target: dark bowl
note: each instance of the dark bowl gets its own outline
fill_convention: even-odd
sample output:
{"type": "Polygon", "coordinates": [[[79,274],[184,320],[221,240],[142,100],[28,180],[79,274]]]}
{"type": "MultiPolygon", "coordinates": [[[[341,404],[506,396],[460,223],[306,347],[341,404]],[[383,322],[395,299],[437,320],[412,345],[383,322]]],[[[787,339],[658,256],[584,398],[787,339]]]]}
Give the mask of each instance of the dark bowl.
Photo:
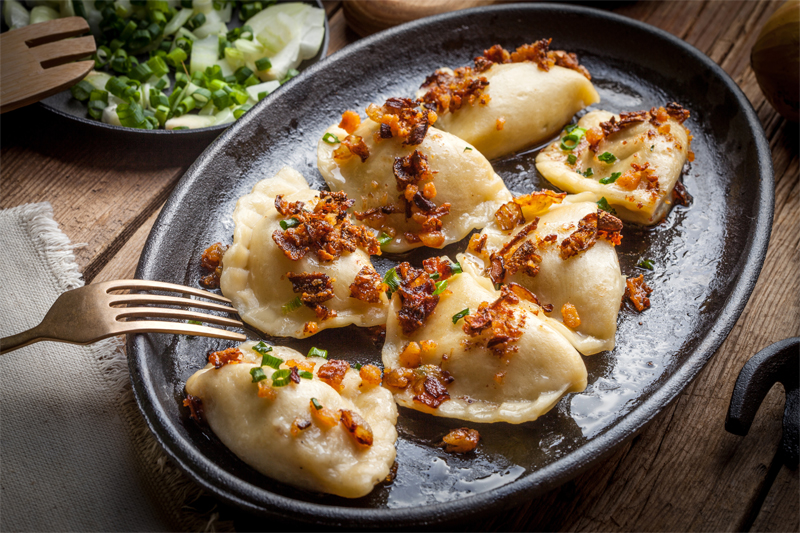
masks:
{"type": "MultiPolygon", "coordinates": [[[[400,408],[397,473],[393,482],[378,485],[368,497],[352,500],[302,491],[263,476],[239,460],[212,435],[191,421],[181,403],[185,380],[204,364],[207,351],[228,346],[208,339],[161,335],[129,336],[128,351],[134,391],[147,423],[168,454],[193,480],[222,499],[257,514],[331,526],[400,527],[463,520],[480,513],[496,512],[554,488],[592,466],[637,432],[686,387],[723,342],[742,311],[755,284],[767,250],[773,210],[773,178],[769,149],[756,114],[739,88],[713,61],[681,40],[645,24],[592,9],[562,5],[525,4],[478,8],[417,21],[359,41],[304,72],[285,90],[270,96],[220,137],[184,175],[155,223],[142,255],[136,277],[196,285],[200,276],[199,259],[202,250],[215,241],[231,242],[231,215],[237,199],[257,182],[289,164],[304,174],[314,187],[326,187],[316,168],[316,143],[324,131],[345,109],[360,109],[391,96],[408,96],[437,66],[463,66],[495,42],[509,48],[550,35],[554,48],[575,51],[590,71],[604,102],[594,107],[616,112],[645,109],[675,100],[689,109],[695,159],[684,173],[684,181],[695,202],[689,207],[675,207],[664,223],[651,228],[627,227],[619,253],[624,275],[644,274],[653,289],[652,308],[640,314],[624,305],[620,314],[616,349],[585,358],[590,380],[585,392],[568,396],[537,422],[522,424],[469,424],[483,435],[479,450],[470,457],[449,456],[434,446],[448,430],[464,424],[400,408]],[[636,269],[642,256],[655,262],[654,272],[636,269]]],[[[307,340],[267,339],[306,352],[313,344],[352,362],[380,361],[380,351],[362,329],[327,330],[307,340]]],[[[549,185],[534,169],[535,150],[492,162],[511,190],[521,193],[549,185]]],[[[381,272],[401,259],[414,263],[439,252],[418,250],[405,255],[377,258],[376,265],[381,272]]],[[[464,247],[464,241],[444,249],[452,256],[464,247]]]]}

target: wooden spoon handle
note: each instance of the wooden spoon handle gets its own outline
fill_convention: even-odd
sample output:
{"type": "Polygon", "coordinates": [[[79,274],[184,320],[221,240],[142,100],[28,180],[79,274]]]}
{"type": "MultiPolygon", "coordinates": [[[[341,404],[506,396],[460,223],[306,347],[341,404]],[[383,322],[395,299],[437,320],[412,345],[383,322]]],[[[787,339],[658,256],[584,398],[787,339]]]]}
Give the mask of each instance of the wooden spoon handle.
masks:
{"type": "Polygon", "coordinates": [[[457,10],[498,3],[498,0],[350,0],[342,3],[345,17],[349,27],[362,37],[407,22],[424,17],[457,10]]]}

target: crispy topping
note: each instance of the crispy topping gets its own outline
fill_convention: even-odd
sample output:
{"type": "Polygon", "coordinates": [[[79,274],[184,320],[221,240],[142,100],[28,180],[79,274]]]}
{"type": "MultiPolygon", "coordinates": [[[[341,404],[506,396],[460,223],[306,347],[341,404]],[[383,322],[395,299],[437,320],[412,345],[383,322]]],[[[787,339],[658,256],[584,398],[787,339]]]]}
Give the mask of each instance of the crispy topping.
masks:
{"type": "Polygon", "coordinates": [[[379,107],[375,104],[371,104],[367,107],[366,112],[369,118],[381,125],[376,140],[394,137],[405,138],[403,145],[418,145],[422,143],[430,125],[434,124],[438,117],[435,112],[419,105],[416,101],[405,98],[389,98],[383,106],[379,107]]]}
{"type": "Polygon", "coordinates": [[[258,393],[257,393],[260,398],[265,398],[271,400],[277,399],[277,392],[269,385],[267,381],[259,381],[257,385],[258,385],[258,393]]]}
{"type": "Polygon", "coordinates": [[[599,126],[605,137],[607,137],[630,126],[644,122],[649,119],[649,113],[646,111],[639,111],[635,112],[621,112],[619,122],[613,115],[609,121],[600,123],[599,126]]]}
{"type": "Polygon", "coordinates": [[[206,270],[211,271],[211,273],[201,278],[199,283],[204,287],[210,289],[219,288],[220,278],[222,271],[222,259],[225,252],[229,247],[218,242],[208,247],[203,253],[201,257],[201,267],[206,270]]]}
{"type": "Polygon", "coordinates": [[[359,156],[362,162],[365,162],[369,156],[369,149],[360,136],[351,134],[341,141],[340,146],[334,150],[333,155],[334,159],[338,161],[344,161],[355,155],[359,156]]]}
{"type": "Polygon", "coordinates": [[[363,365],[359,371],[359,374],[363,382],[373,386],[377,386],[381,384],[382,379],[381,372],[380,368],[374,365],[369,364],[363,365]]]}
{"type": "Polygon", "coordinates": [[[442,226],[441,217],[449,214],[450,204],[446,203],[438,207],[430,199],[435,196],[435,188],[431,189],[428,185],[433,185],[430,181],[420,188],[421,182],[427,180],[432,180],[434,172],[429,168],[427,157],[416,150],[411,154],[405,157],[396,157],[393,167],[393,171],[397,184],[397,189],[401,192],[400,199],[404,203],[406,219],[411,218],[422,226],[419,234],[406,234],[406,239],[410,242],[417,242],[421,241],[427,246],[436,247],[445,241],[441,230],[442,226]],[[424,192],[427,186],[428,194],[424,192]]]}
{"type": "Polygon", "coordinates": [[[342,119],[338,127],[342,128],[349,134],[353,134],[359,126],[361,122],[361,119],[357,112],[350,110],[346,110],[342,115],[342,119]]]}
{"type": "Polygon", "coordinates": [[[492,350],[495,355],[502,356],[517,351],[518,347],[509,345],[520,339],[525,323],[524,315],[518,318],[514,312],[514,307],[520,300],[511,286],[502,286],[501,295],[494,303],[482,302],[476,312],[464,318],[465,323],[462,328],[465,333],[471,337],[482,335],[487,339],[486,347],[492,350]],[[488,335],[483,334],[488,330],[488,335]]]}
{"type": "Polygon", "coordinates": [[[467,453],[474,450],[478,445],[480,438],[479,431],[467,428],[452,429],[443,439],[442,445],[447,453],[467,453]]]}
{"type": "Polygon", "coordinates": [[[318,378],[332,387],[338,392],[341,392],[342,388],[342,383],[347,371],[350,367],[346,361],[340,360],[330,360],[321,366],[317,374],[318,378]]]}
{"type": "Polygon", "coordinates": [[[586,131],[586,138],[592,151],[597,152],[600,141],[631,126],[648,121],[656,127],[660,133],[665,134],[669,132],[668,128],[662,131],[661,126],[671,118],[682,124],[690,115],[689,111],[678,104],[673,102],[664,107],[652,108],[648,111],[624,112],[620,113],[619,120],[612,116],[610,120],[599,124],[599,128],[592,128],[586,131]]]}
{"type": "Polygon", "coordinates": [[[623,226],[621,221],[613,215],[602,210],[598,209],[598,211],[593,213],[588,214],[579,221],[578,229],[562,241],[560,245],[560,255],[563,260],[567,260],[581,252],[589,249],[594,245],[598,237],[605,238],[614,244],[618,244],[621,238],[620,232],[623,226]]]}
{"type": "Polygon", "coordinates": [[[401,366],[408,368],[417,368],[421,363],[421,347],[415,342],[410,342],[399,355],[398,361],[401,366]]]}
{"type": "Polygon", "coordinates": [[[513,200],[502,205],[494,214],[496,220],[501,229],[505,231],[509,231],[515,228],[517,225],[524,224],[525,220],[521,206],[513,200]]]}
{"type": "Polygon", "coordinates": [[[532,210],[534,214],[540,213],[554,204],[560,204],[566,196],[566,193],[559,193],[549,190],[543,190],[534,192],[514,198],[514,202],[521,207],[526,207],[532,210]]]}
{"type": "Polygon", "coordinates": [[[633,190],[638,188],[641,182],[645,182],[647,190],[659,190],[658,178],[654,173],[654,169],[650,168],[649,162],[645,162],[644,164],[640,165],[636,163],[631,163],[631,169],[623,173],[615,182],[621,188],[627,190],[633,190]]]}
{"type": "Polygon", "coordinates": [[[369,303],[376,303],[380,302],[380,295],[386,291],[386,285],[382,283],[382,279],[379,273],[376,272],[372,266],[368,265],[363,267],[356,275],[353,282],[349,287],[351,292],[350,297],[369,303]]]}
{"type": "Polygon", "coordinates": [[[299,372],[297,367],[291,367],[290,370],[290,380],[296,384],[300,384],[300,379],[299,372]]]}
{"type": "MultiPolygon", "coordinates": [[[[521,247],[521,243],[527,239],[528,235],[536,229],[538,225],[539,218],[537,216],[534,220],[525,226],[516,234],[498,251],[491,254],[490,259],[489,276],[495,284],[502,283],[505,281],[507,273],[506,263],[510,261],[516,251],[517,247],[521,247]]],[[[528,272],[538,271],[538,263],[541,259],[536,260],[535,254],[530,255],[530,250],[527,246],[513,262],[515,265],[514,273],[521,268],[528,272]]]]}
{"type": "Polygon", "coordinates": [[[566,302],[562,307],[561,312],[564,324],[568,327],[572,329],[576,329],[581,325],[581,321],[576,308],[572,303],[566,302]]]}
{"type": "Polygon", "coordinates": [[[432,75],[428,76],[420,88],[427,91],[420,99],[422,103],[436,106],[436,111],[440,114],[446,111],[455,112],[465,104],[474,105],[476,101],[485,106],[490,100],[489,94],[484,94],[485,89],[489,84],[485,77],[474,76],[473,70],[469,67],[463,67],[455,70],[452,74],[446,71],[438,70],[432,75]]]}
{"type": "Polygon", "coordinates": [[[401,284],[397,292],[400,297],[401,307],[398,312],[398,319],[405,335],[411,334],[422,326],[429,315],[433,312],[439,301],[439,296],[432,296],[436,288],[434,282],[425,270],[412,268],[408,262],[403,262],[395,268],[401,280],[401,284]]]}
{"type": "Polygon", "coordinates": [[[334,292],[332,284],[333,280],[323,273],[308,273],[304,272],[300,274],[289,272],[287,276],[293,287],[293,292],[301,294],[300,299],[303,304],[313,310],[320,321],[335,317],[337,313],[320,304],[334,298],[334,292]]]}
{"type": "Polygon", "coordinates": [[[504,117],[499,117],[501,118],[496,119],[496,130],[499,131],[503,130],[506,120],[504,117]]]}
{"type": "Polygon", "coordinates": [[[347,199],[345,192],[335,192],[321,191],[318,201],[312,211],[305,210],[303,202],[285,202],[281,194],[275,198],[275,207],[282,216],[289,217],[297,220],[298,224],[285,230],[276,230],[271,237],[288,258],[296,261],[302,258],[310,251],[314,251],[321,261],[333,261],[346,252],[354,252],[359,246],[371,255],[376,254],[380,255],[380,246],[374,235],[365,227],[351,224],[346,211],[354,204],[354,200],[347,199]]]}
{"type": "Polygon", "coordinates": [[[309,404],[310,408],[311,416],[324,430],[336,426],[339,422],[339,417],[336,412],[331,409],[324,406],[318,409],[314,404],[314,400],[312,399],[309,404]]]}
{"type": "Polygon", "coordinates": [[[439,257],[434,257],[423,260],[423,269],[430,275],[439,274],[439,280],[444,280],[450,278],[453,274],[453,269],[452,264],[449,259],[443,259],[439,257]]]}
{"type": "Polygon", "coordinates": [[[499,45],[495,45],[484,51],[484,55],[475,58],[475,70],[479,73],[484,72],[496,63],[517,63],[527,61],[535,62],[540,70],[547,71],[554,66],[558,66],[577,71],[591,81],[591,76],[586,68],[580,65],[576,54],[563,51],[550,51],[549,47],[552,39],[542,39],[531,44],[524,44],[510,54],[499,45]]]}
{"type": "Polygon", "coordinates": [[[304,335],[312,335],[318,332],[318,324],[315,322],[311,321],[304,323],[303,331],[304,335]]]}
{"type": "Polygon", "coordinates": [[[413,385],[413,390],[415,394],[413,400],[434,409],[450,399],[446,386],[454,380],[449,373],[434,365],[426,365],[414,373],[415,377],[413,385]]]}
{"type": "Polygon", "coordinates": [[[356,412],[344,409],[339,410],[341,422],[350,433],[358,444],[367,447],[372,446],[374,438],[372,430],[368,423],[356,412]]]}
{"type": "Polygon", "coordinates": [[[355,211],[354,214],[355,218],[360,221],[366,220],[374,225],[378,225],[382,224],[386,216],[387,215],[404,211],[404,209],[392,204],[383,206],[375,207],[362,212],[355,211]]]}
{"type": "Polygon", "coordinates": [[[400,389],[405,389],[411,382],[415,374],[413,369],[403,367],[395,369],[391,369],[384,374],[384,384],[389,387],[400,389]]]}
{"type": "Polygon", "coordinates": [[[647,297],[652,293],[652,289],[648,287],[644,280],[644,276],[643,274],[636,277],[626,278],[626,288],[624,297],[630,299],[637,311],[642,312],[650,307],[650,299],[647,297]]]}
{"type": "Polygon", "coordinates": [[[301,432],[311,426],[311,420],[307,417],[296,417],[293,422],[290,428],[290,432],[293,437],[297,437],[301,432]]]}
{"type": "Polygon", "coordinates": [[[190,418],[191,418],[198,422],[204,422],[204,415],[202,401],[200,398],[187,394],[187,395],[183,402],[183,406],[190,408],[190,418]]]}
{"type": "Polygon", "coordinates": [[[688,206],[692,203],[692,196],[688,192],[682,182],[678,181],[676,183],[672,193],[673,202],[677,205],[688,206]]]}
{"type": "Polygon", "coordinates": [[[508,274],[512,275],[518,271],[522,271],[529,276],[533,277],[537,275],[539,271],[539,265],[542,260],[541,256],[536,253],[537,248],[529,239],[520,245],[512,254],[505,264],[505,268],[508,274]]]}
{"type": "Polygon", "coordinates": [[[299,371],[313,372],[313,370],[316,365],[316,363],[312,361],[304,360],[299,361],[291,359],[285,363],[287,367],[292,368],[298,368],[299,371]]]}
{"type": "Polygon", "coordinates": [[[237,348],[233,347],[222,351],[212,352],[208,353],[208,362],[214,365],[216,369],[221,368],[227,364],[237,364],[243,360],[243,353],[237,348]]]}
{"type": "Polygon", "coordinates": [[[471,236],[469,242],[468,248],[475,253],[480,254],[483,252],[488,236],[487,234],[481,235],[476,233],[471,236]]]}

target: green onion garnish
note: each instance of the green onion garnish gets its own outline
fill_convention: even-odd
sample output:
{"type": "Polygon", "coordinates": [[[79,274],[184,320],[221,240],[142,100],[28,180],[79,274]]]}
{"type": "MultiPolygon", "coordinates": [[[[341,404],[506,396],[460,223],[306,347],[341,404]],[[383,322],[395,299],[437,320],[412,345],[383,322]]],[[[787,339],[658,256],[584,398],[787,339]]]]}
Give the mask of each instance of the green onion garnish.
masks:
{"type": "Polygon", "coordinates": [[[608,184],[613,183],[621,176],[621,172],[616,172],[611,174],[611,176],[604,178],[598,181],[602,184],[608,184]]]}
{"type": "Polygon", "coordinates": [[[437,272],[433,272],[435,273],[429,274],[430,279],[436,280],[440,278],[440,274],[437,272]]]}
{"type": "Polygon", "coordinates": [[[450,268],[451,272],[452,275],[461,274],[463,271],[461,266],[459,262],[455,262],[450,264],[450,268]]]}
{"type": "Polygon", "coordinates": [[[576,147],[580,140],[584,135],[586,131],[585,129],[576,126],[569,131],[567,135],[562,138],[560,145],[561,149],[565,151],[571,151],[576,147]]]}
{"type": "Polygon", "coordinates": [[[253,367],[250,371],[252,378],[252,383],[256,383],[263,380],[267,377],[262,368],[260,367],[253,367]]]}
{"type": "Polygon", "coordinates": [[[287,314],[297,310],[303,305],[301,300],[299,296],[282,306],[282,310],[284,314],[287,314]]]}
{"type": "Polygon", "coordinates": [[[287,220],[281,220],[280,223],[281,228],[284,230],[298,226],[301,223],[298,219],[293,217],[287,220]]]}
{"type": "Polygon", "coordinates": [[[262,58],[255,61],[256,70],[260,71],[264,71],[268,70],[273,67],[270,60],[267,56],[262,58]]]}
{"type": "Polygon", "coordinates": [[[651,145],[650,149],[651,153],[654,149],[654,145],[651,145]]]}
{"type": "Polygon", "coordinates": [[[469,308],[467,308],[453,315],[452,320],[453,324],[455,324],[461,319],[468,315],[469,315],[469,308]]]}
{"type": "Polygon", "coordinates": [[[589,177],[593,176],[593,170],[591,167],[587,169],[583,174],[585,177],[589,177]]]}
{"type": "Polygon", "coordinates": [[[279,369],[281,364],[284,363],[284,360],[266,353],[262,357],[261,366],[267,366],[277,370],[279,369]]]}
{"type": "Polygon", "coordinates": [[[331,133],[326,133],[322,138],[323,141],[328,144],[336,144],[341,142],[337,136],[331,133]]]}
{"type": "Polygon", "coordinates": [[[327,359],[327,350],[319,349],[315,347],[312,347],[309,351],[307,357],[319,357],[327,359]]]}
{"type": "Polygon", "coordinates": [[[385,233],[386,232],[381,232],[377,238],[378,242],[381,247],[385,244],[386,244],[392,241],[392,237],[385,233]]]}
{"type": "Polygon", "coordinates": [[[597,203],[598,207],[603,210],[612,214],[616,214],[616,212],[608,203],[608,202],[605,197],[602,197],[597,203]]]}
{"type": "Polygon", "coordinates": [[[387,295],[390,299],[393,293],[399,289],[400,284],[400,280],[399,276],[394,268],[387,271],[382,280],[385,284],[389,286],[389,290],[387,295]]]}
{"type": "Polygon", "coordinates": [[[359,363],[355,363],[354,366],[355,370],[360,371],[360,370],[362,367],[363,366],[359,363]]]}
{"type": "Polygon", "coordinates": [[[433,293],[434,296],[441,294],[447,288],[448,284],[447,280],[442,280],[444,281],[437,282],[436,285],[436,289],[433,293]]]}
{"type": "Polygon", "coordinates": [[[300,378],[307,379],[313,379],[313,373],[306,371],[299,371],[298,374],[300,378]]]}
{"type": "Polygon", "coordinates": [[[570,165],[574,165],[577,161],[577,157],[573,154],[569,154],[567,160],[570,165]]]}
{"type": "Polygon", "coordinates": [[[474,150],[470,147],[465,147],[464,150],[464,152],[469,151],[471,151],[474,150]]]}
{"type": "Polygon", "coordinates": [[[654,265],[652,261],[648,259],[642,259],[637,265],[638,267],[650,270],[654,270],[654,265]]]}
{"type": "Polygon", "coordinates": [[[268,96],[269,92],[267,91],[263,91],[258,93],[258,101],[260,101],[268,96]]]}
{"type": "Polygon", "coordinates": [[[565,129],[566,133],[570,133],[578,127],[578,125],[576,122],[575,124],[571,124],[565,127],[565,129]]]}
{"type": "Polygon", "coordinates": [[[615,162],[617,158],[612,154],[609,152],[604,152],[604,153],[599,156],[598,155],[598,160],[610,164],[615,162]]]}
{"type": "Polygon", "coordinates": [[[313,405],[316,410],[319,410],[323,408],[322,404],[315,398],[312,397],[311,400],[312,405],[313,405]]]}
{"type": "Polygon", "coordinates": [[[94,89],[92,85],[85,81],[80,81],[79,83],[70,88],[73,97],[80,101],[85,101],[89,99],[90,95],[94,89]]]}
{"type": "Polygon", "coordinates": [[[285,386],[289,384],[291,380],[291,370],[288,369],[276,370],[272,375],[272,387],[281,387],[285,386]]]}
{"type": "Polygon", "coordinates": [[[252,347],[253,350],[262,355],[266,355],[267,354],[273,350],[273,347],[266,344],[262,341],[260,341],[260,342],[252,347]]]}
{"type": "Polygon", "coordinates": [[[299,75],[299,71],[295,69],[290,69],[287,73],[285,77],[279,83],[283,84],[287,82],[294,77],[298,76],[299,75]]]}

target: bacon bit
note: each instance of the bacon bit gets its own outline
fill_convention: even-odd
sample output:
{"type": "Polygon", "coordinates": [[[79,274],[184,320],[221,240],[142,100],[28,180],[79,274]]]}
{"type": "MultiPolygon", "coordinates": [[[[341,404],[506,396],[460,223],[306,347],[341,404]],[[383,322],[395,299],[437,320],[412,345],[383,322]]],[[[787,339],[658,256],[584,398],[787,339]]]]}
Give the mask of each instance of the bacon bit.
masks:
{"type": "Polygon", "coordinates": [[[425,340],[420,342],[420,347],[422,355],[431,355],[436,349],[438,345],[435,341],[431,340],[425,340]]]}
{"type": "Polygon", "coordinates": [[[410,342],[399,355],[398,361],[400,365],[406,368],[416,368],[421,365],[421,360],[420,356],[421,352],[420,346],[415,342],[410,342]]]}
{"type": "Polygon", "coordinates": [[[633,170],[629,170],[625,172],[616,180],[615,184],[619,187],[625,190],[632,190],[637,189],[640,183],[641,179],[641,174],[633,170]]]}
{"type": "Polygon", "coordinates": [[[508,284],[509,288],[515,295],[524,300],[529,301],[540,306],[538,298],[533,292],[526,288],[514,282],[508,284]]]}
{"type": "Polygon", "coordinates": [[[536,247],[529,240],[522,243],[513,253],[506,263],[505,267],[508,273],[512,275],[518,271],[521,270],[530,277],[535,277],[539,271],[539,265],[542,261],[542,257],[536,253],[536,247]]]}
{"type": "Polygon", "coordinates": [[[405,389],[411,382],[414,376],[414,372],[412,369],[401,367],[402,368],[392,369],[384,373],[384,384],[388,387],[400,389],[405,389]]]}
{"type": "Polygon", "coordinates": [[[296,417],[291,425],[290,432],[293,437],[297,437],[301,432],[311,426],[311,420],[306,417],[296,417]]]}
{"type": "Polygon", "coordinates": [[[296,367],[291,367],[290,370],[290,380],[296,384],[299,384],[301,379],[299,375],[298,368],[296,367]]]}
{"type": "Polygon", "coordinates": [[[342,382],[350,366],[346,361],[340,360],[330,360],[321,366],[317,374],[318,378],[329,385],[338,392],[341,392],[342,388],[342,382]]]}
{"type": "Polygon", "coordinates": [[[434,365],[426,365],[416,372],[413,387],[415,394],[413,400],[434,409],[438,408],[441,404],[450,399],[450,395],[447,391],[446,385],[452,383],[453,379],[448,372],[444,371],[439,367],[434,365]]]}
{"type": "Polygon", "coordinates": [[[564,261],[575,255],[590,248],[595,244],[597,235],[598,214],[595,212],[588,214],[579,221],[578,229],[562,241],[560,245],[560,256],[564,261]]]}
{"type": "Polygon", "coordinates": [[[688,192],[682,182],[678,181],[676,183],[672,193],[673,203],[677,205],[688,206],[692,203],[692,196],[688,192]]]}
{"type": "Polygon", "coordinates": [[[416,186],[422,181],[432,179],[433,174],[428,164],[427,156],[415,149],[413,153],[405,157],[399,157],[395,158],[393,166],[393,172],[397,185],[397,190],[403,192],[411,185],[416,186]]]}
{"type": "Polygon", "coordinates": [[[405,211],[406,219],[411,218],[422,226],[418,234],[405,233],[406,239],[411,243],[422,241],[426,246],[435,247],[441,246],[444,241],[444,237],[440,230],[442,226],[441,217],[449,214],[450,204],[446,203],[438,207],[429,199],[435,196],[435,186],[432,190],[428,185],[434,186],[429,182],[422,186],[424,190],[427,186],[428,196],[419,188],[422,181],[433,179],[433,175],[425,155],[416,150],[411,154],[405,157],[396,157],[393,166],[393,171],[401,199],[405,204],[405,211]]]}
{"type": "Polygon", "coordinates": [[[343,129],[349,134],[353,134],[359,126],[361,122],[361,119],[357,112],[348,110],[342,114],[342,119],[338,127],[343,129]]]}
{"type": "Polygon", "coordinates": [[[678,104],[673,102],[664,107],[652,108],[648,111],[622,112],[618,121],[614,116],[608,121],[601,123],[598,128],[588,129],[585,136],[592,152],[597,152],[599,142],[615,133],[634,125],[648,121],[656,127],[660,134],[669,134],[670,126],[664,123],[671,118],[682,124],[689,116],[689,111],[678,104]]]}
{"type": "Polygon", "coordinates": [[[549,45],[553,39],[542,39],[531,44],[525,44],[517,48],[515,52],[509,53],[498,44],[485,51],[483,56],[478,57],[474,60],[477,72],[484,72],[495,63],[515,63],[529,61],[536,63],[540,70],[549,71],[554,65],[577,71],[591,81],[591,76],[586,68],[579,64],[576,54],[563,51],[549,51],[549,45]]]}
{"type": "Polygon", "coordinates": [[[427,273],[431,275],[435,273],[439,274],[441,280],[449,279],[452,275],[452,264],[449,259],[443,259],[439,257],[434,257],[423,260],[423,268],[427,273]]]}
{"type": "Polygon", "coordinates": [[[356,275],[353,282],[349,287],[351,292],[350,297],[369,303],[378,303],[381,301],[380,297],[387,289],[386,285],[382,283],[382,279],[372,266],[368,266],[363,267],[356,275]]]}
{"type": "MultiPolygon", "coordinates": [[[[667,104],[666,109],[667,115],[682,124],[689,118],[690,112],[681,106],[682,105],[672,102],[667,104]]],[[[660,108],[659,111],[664,108],[660,108]]],[[[651,112],[652,115],[652,109],[651,112]]]]}
{"type": "Polygon", "coordinates": [[[320,304],[333,298],[334,294],[332,283],[336,279],[332,279],[323,273],[308,273],[304,272],[300,274],[289,272],[287,276],[293,287],[293,292],[301,294],[300,298],[303,304],[313,310],[321,321],[337,316],[336,312],[320,304]]]}
{"type": "Polygon", "coordinates": [[[524,316],[519,319],[515,316],[513,306],[519,303],[519,298],[510,286],[502,286],[501,295],[494,303],[482,302],[476,312],[464,318],[465,322],[462,328],[465,333],[471,337],[482,335],[485,330],[491,329],[486,346],[496,355],[501,356],[517,351],[518,347],[508,345],[521,338],[525,320],[524,316]]]}
{"type": "Polygon", "coordinates": [[[452,429],[443,439],[442,445],[447,453],[457,453],[461,454],[473,451],[478,445],[480,438],[479,431],[467,428],[452,429]]]}
{"type": "Polygon", "coordinates": [[[340,146],[335,149],[333,153],[334,159],[338,161],[347,161],[352,155],[356,155],[360,157],[362,163],[366,161],[370,155],[368,147],[360,136],[350,134],[342,142],[341,140],[340,146]]]}
{"type": "Polygon", "coordinates": [[[340,419],[345,427],[351,434],[357,443],[362,446],[368,447],[372,445],[374,439],[372,430],[368,423],[356,412],[344,409],[339,409],[340,419]]]}
{"type": "Polygon", "coordinates": [[[541,306],[544,312],[550,314],[548,313],[552,313],[554,309],[554,306],[551,304],[541,304],[541,306]]]}
{"type": "Polygon", "coordinates": [[[335,192],[321,191],[318,201],[311,212],[305,210],[303,202],[285,202],[281,194],[275,198],[275,207],[282,216],[295,218],[300,222],[297,226],[284,230],[276,230],[272,236],[273,240],[289,259],[296,261],[302,258],[310,251],[314,251],[322,262],[335,260],[345,252],[354,252],[359,246],[371,255],[380,255],[380,245],[370,230],[363,226],[355,226],[350,223],[347,211],[356,201],[347,198],[345,192],[335,192]]]}
{"type": "Polygon", "coordinates": [[[316,362],[306,360],[302,360],[298,361],[293,359],[290,359],[285,363],[287,367],[292,368],[296,368],[301,371],[313,372],[314,367],[316,366],[316,362]]]}
{"type": "Polygon", "coordinates": [[[662,124],[662,125],[658,127],[658,132],[663,135],[669,134],[671,129],[671,128],[670,124],[662,124]]]}
{"type": "Polygon", "coordinates": [[[398,319],[405,335],[411,334],[422,326],[439,302],[439,296],[434,296],[435,284],[425,270],[412,268],[408,262],[404,262],[395,268],[402,282],[397,292],[400,297],[401,308],[397,311],[398,319]]]}
{"type": "Polygon", "coordinates": [[[691,150],[689,150],[687,154],[687,159],[689,162],[693,162],[695,159],[695,153],[691,150]]]}
{"type": "Polygon", "coordinates": [[[635,112],[621,112],[619,122],[613,115],[609,121],[600,123],[599,126],[605,137],[607,137],[628,127],[644,122],[649,119],[649,115],[647,111],[639,111],[635,112]]]}
{"type": "Polygon", "coordinates": [[[435,186],[432,182],[428,182],[423,185],[422,192],[423,196],[430,201],[436,197],[437,193],[435,186]]]}
{"type": "Polygon", "coordinates": [[[376,386],[380,385],[382,380],[381,371],[378,367],[374,365],[369,364],[367,365],[363,365],[359,371],[359,374],[363,382],[369,385],[376,386]]]}
{"type": "Polygon", "coordinates": [[[243,359],[243,353],[237,348],[233,347],[222,351],[212,352],[208,353],[208,362],[214,365],[216,369],[221,368],[227,364],[239,364],[243,359]]]}
{"type": "Polygon", "coordinates": [[[329,429],[339,424],[339,418],[336,412],[328,408],[324,407],[317,409],[316,408],[311,400],[309,404],[312,419],[316,420],[319,425],[324,429],[329,429]]]}
{"type": "Polygon", "coordinates": [[[456,69],[452,74],[438,69],[434,74],[427,77],[420,88],[426,90],[425,94],[419,99],[423,103],[436,106],[436,111],[441,114],[446,111],[455,112],[465,104],[474,105],[476,101],[485,106],[490,100],[489,94],[484,94],[485,89],[489,84],[485,77],[477,77],[469,66],[456,69]]]}
{"type": "Polygon", "coordinates": [[[438,118],[435,111],[420,106],[418,102],[405,98],[389,98],[381,108],[372,103],[367,107],[366,112],[369,118],[381,125],[376,141],[393,137],[405,138],[403,145],[418,145],[422,143],[429,127],[435,123],[438,118]]]}
{"type": "Polygon", "coordinates": [[[476,233],[471,236],[469,243],[468,248],[475,253],[481,254],[484,250],[488,235],[480,235],[476,233]]]}
{"type": "Polygon", "coordinates": [[[183,406],[190,408],[190,418],[198,422],[204,422],[204,414],[202,402],[202,399],[194,396],[188,393],[183,402],[183,406]]]}
{"type": "Polygon", "coordinates": [[[633,190],[637,188],[644,179],[648,190],[659,190],[658,178],[654,173],[654,169],[650,168],[649,161],[642,164],[631,163],[631,169],[625,172],[615,183],[625,190],[633,190]]]}
{"type": "Polygon", "coordinates": [[[501,229],[505,231],[509,231],[516,227],[517,225],[524,224],[525,220],[521,206],[513,200],[504,204],[495,212],[494,216],[501,229]]]}
{"type": "Polygon", "coordinates": [[[211,289],[219,288],[220,278],[222,271],[222,257],[229,247],[218,242],[211,245],[204,251],[201,257],[201,267],[212,272],[200,279],[200,283],[203,287],[211,289]]]}
{"type": "Polygon", "coordinates": [[[504,117],[501,117],[496,120],[496,130],[500,131],[504,129],[504,127],[506,120],[504,117]]]}
{"type": "Polygon", "coordinates": [[[312,335],[318,332],[319,328],[317,323],[312,321],[311,321],[304,323],[303,333],[306,335],[312,335]]]}
{"type": "Polygon", "coordinates": [[[573,304],[567,302],[561,307],[561,312],[564,324],[568,327],[572,329],[577,329],[581,325],[581,321],[576,308],[573,304]]]}
{"type": "Polygon", "coordinates": [[[647,286],[644,280],[644,276],[643,274],[636,277],[631,277],[626,279],[626,288],[624,297],[630,299],[637,311],[641,312],[649,308],[650,308],[650,301],[648,297],[652,292],[651,288],[647,286]]]}
{"type": "Polygon", "coordinates": [[[258,393],[257,393],[260,398],[265,398],[270,400],[274,400],[277,398],[277,394],[275,390],[265,381],[261,381],[257,383],[258,387],[258,393]]]}
{"type": "MultiPolygon", "coordinates": [[[[404,210],[396,205],[391,204],[372,208],[362,212],[357,211],[353,213],[357,220],[362,221],[366,220],[375,225],[379,225],[383,223],[387,215],[404,211],[404,210]]],[[[386,233],[389,233],[388,228],[386,233]]]]}
{"type": "Polygon", "coordinates": [[[597,152],[598,146],[600,142],[604,139],[604,135],[601,129],[597,127],[594,127],[587,130],[585,134],[586,139],[592,152],[597,152]]]}
{"type": "Polygon", "coordinates": [[[554,204],[560,204],[566,196],[566,193],[559,193],[549,190],[543,190],[520,196],[512,200],[521,207],[530,209],[533,214],[538,214],[554,204]]]}
{"type": "MultiPolygon", "coordinates": [[[[537,216],[533,221],[525,226],[516,234],[499,251],[491,253],[489,272],[490,277],[495,284],[504,283],[507,274],[506,263],[512,259],[517,247],[522,247],[521,242],[525,241],[530,233],[534,231],[538,225],[539,218],[537,216]]],[[[538,268],[535,254],[530,255],[530,249],[526,246],[514,260],[515,269],[523,268],[528,272],[533,272],[535,269],[538,274],[538,268]]]]}

